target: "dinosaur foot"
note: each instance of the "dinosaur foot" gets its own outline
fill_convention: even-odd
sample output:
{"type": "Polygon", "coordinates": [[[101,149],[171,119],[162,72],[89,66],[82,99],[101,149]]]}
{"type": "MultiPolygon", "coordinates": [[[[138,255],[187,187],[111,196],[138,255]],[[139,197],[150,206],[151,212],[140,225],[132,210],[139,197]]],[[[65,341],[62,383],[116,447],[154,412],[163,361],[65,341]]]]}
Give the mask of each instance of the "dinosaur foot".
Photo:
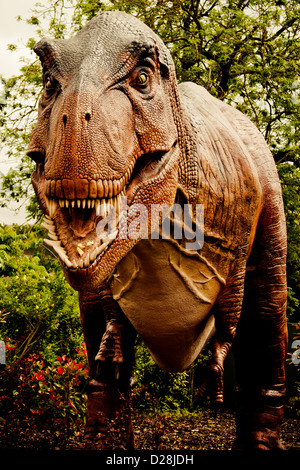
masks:
{"type": "Polygon", "coordinates": [[[204,399],[210,397],[214,404],[223,404],[223,367],[217,364],[210,364],[206,372],[201,385],[197,391],[195,395],[195,403],[203,403],[204,399]]]}
{"type": "Polygon", "coordinates": [[[275,384],[266,386],[258,389],[255,394],[251,393],[251,388],[249,387],[243,390],[237,390],[238,405],[236,418],[237,432],[237,436],[232,449],[243,450],[285,450],[280,440],[280,428],[284,414],[284,408],[285,388],[284,384],[275,384]]]}
{"type": "Polygon", "coordinates": [[[239,436],[235,439],[232,449],[235,450],[285,450],[285,448],[282,444],[279,438],[277,430],[273,430],[264,428],[266,429],[260,430],[249,431],[248,435],[243,437],[239,436]]]}
{"type": "Polygon", "coordinates": [[[110,449],[130,450],[134,449],[134,440],[131,419],[130,401],[129,394],[120,394],[116,388],[108,384],[101,383],[95,380],[91,380],[89,386],[86,416],[86,422],[83,443],[83,447],[86,449],[112,450],[110,449]]]}

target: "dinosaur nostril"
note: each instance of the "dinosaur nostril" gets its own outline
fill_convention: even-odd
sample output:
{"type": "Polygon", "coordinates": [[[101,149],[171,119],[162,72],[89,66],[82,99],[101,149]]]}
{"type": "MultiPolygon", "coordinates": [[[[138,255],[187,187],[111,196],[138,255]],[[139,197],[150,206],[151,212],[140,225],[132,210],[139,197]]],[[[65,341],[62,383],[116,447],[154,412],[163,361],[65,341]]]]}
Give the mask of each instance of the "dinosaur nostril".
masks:
{"type": "Polygon", "coordinates": [[[86,121],[88,121],[92,118],[91,117],[90,113],[86,113],[85,117],[86,121]]]}
{"type": "Polygon", "coordinates": [[[62,119],[65,126],[67,122],[67,116],[65,115],[64,114],[62,119]]]}

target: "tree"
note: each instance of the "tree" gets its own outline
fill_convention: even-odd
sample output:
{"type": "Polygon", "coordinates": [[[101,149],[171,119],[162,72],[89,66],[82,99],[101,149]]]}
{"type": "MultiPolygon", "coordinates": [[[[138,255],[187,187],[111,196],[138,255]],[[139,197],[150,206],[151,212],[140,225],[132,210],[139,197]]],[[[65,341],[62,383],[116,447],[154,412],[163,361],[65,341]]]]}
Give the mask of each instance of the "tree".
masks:
{"type": "MultiPolygon", "coordinates": [[[[191,80],[203,86],[220,99],[236,107],[249,116],[261,131],[270,146],[284,182],[284,195],[289,233],[294,235],[289,237],[289,273],[291,280],[293,270],[298,273],[300,246],[300,235],[293,217],[300,212],[299,199],[294,192],[299,190],[300,178],[297,168],[300,160],[299,137],[300,74],[299,67],[300,45],[300,6],[297,0],[268,0],[264,2],[256,0],[120,0],[48,0],[46,6],[40,6],[28,21],[36,28],[36,39],[45,34],[58,38],[71,36],[99,11],[111,9],[123,10],[137,16],[159,34],[171,51],[175,64],[179,81],[191,80]],[[42,30],[41,24],[47,24],[48,31],[42,30]]],[[[33,165],[25,155],[29,134],[36,116],[36,105],[41,87],[40,63],[36,60],[22,67],[20,76],[12,78],[6,82],[7,105],[3,109],[1,139],[9,148],[8,155],[19,161],[16,169],[3,178],[1,194],[3,205],[12,197],[16,199],[32,194],[29,178],[33,165]]],[[[300,299],[300,284],[294,279],[291,287],[296,299],[300,299]]],[[[29,211],[34,217],[38,214],[35,198],[31,196],[29,211]]],[[[32,37],[28,42],[28,47],[32,48],[35,41],[32,37]]]]}

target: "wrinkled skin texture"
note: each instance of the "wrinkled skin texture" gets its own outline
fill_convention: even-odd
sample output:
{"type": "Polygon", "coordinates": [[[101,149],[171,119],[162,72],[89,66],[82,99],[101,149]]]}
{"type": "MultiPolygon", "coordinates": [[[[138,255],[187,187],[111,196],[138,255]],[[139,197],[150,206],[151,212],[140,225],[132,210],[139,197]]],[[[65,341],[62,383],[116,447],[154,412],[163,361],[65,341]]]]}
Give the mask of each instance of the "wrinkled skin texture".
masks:
{"type": "MultiPolygon", "coordinates": [[[[209,392],[216,402],[222,402],[223,362],[231,345],[235,354],[238,388],[237,433],[235,449],[280,449],[279,433],[285,392],[284,364],[286,348],[286,232],[280,186],[272,156],[261,135],[245,116],[209,95],[203,88],[191,83],[177,85],[173,61],[162,41],[147,27],[137,19],[120,12],[106,12],[92,19],[75,37],[68,40],[43,39],[34,47],[43,65],[44,89],[39,104],[38,120],[30,139],[28,154],[37,163],[32,182],[45,218],[44,227],[48,230],[50,239],[45,241],[58,253],[67,280],[79,293],[81,318],[88,354],[90,378],[85,438],[91,447],[131,449],[135,445],[130,418],[130,390],[133,384],[134,346],[136,331],[141,336],[157,363],[170,372],[187,369],[210,339],[212,360],[198,393],[199,399],[209,392]],[[183,207],[189,203],[194,228],[201,225],[197,216],[197,204],[203,204],[204,210],[204,244],[189,249],[187,232],[181,237],[164,237],[160,225],[151,225],[152,204],[183,207]],[[112,206],[119,217],[109,233],[98,229],[110,212],[108,204],[112,206]],[[147,210],[142,217],[131,211],[135,204],[142,204],[147,210]],[[122,431],[116,442],[115,422],[122,431]],[[121,196],[126,196],[127,206],[122,206],[121,196]],[[156,238],[150,235],[152,229],[161,235],[156,238]],[[131,231],[138,225],[138,237],[131,231]],[[127,230],[127,236],[121,236],[123,228],[127,230]]],[[[173,228],[186,222],[172,214],[162,216],[173,228]]]]}

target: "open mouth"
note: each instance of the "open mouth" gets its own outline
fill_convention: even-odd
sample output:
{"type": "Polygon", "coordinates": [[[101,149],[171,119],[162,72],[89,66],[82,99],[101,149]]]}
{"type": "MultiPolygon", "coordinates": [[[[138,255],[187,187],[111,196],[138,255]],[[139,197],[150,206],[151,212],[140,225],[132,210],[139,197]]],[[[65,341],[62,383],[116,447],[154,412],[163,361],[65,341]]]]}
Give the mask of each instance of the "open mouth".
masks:
{"type": "Polygon", "coordinates": [[[46,203],[50,214],[45,216],[45,220],[41,225],[48,231],[49,239],[44,240],[46,244],[50,246],[69,269],[78,269],[89,268],[115,238],[118,234],[118,223],[121,215],[122,199],[125,195],[125,188],[117,196],[112,198],[72,200],[64,199],[46,198],[46,203]],[[97,226],[99,222],[108,219],[112,221],[113,217],[115,228],[111,222],[107,234],[103,233],[101,239],[98,235],[97,230],[97,226]],[[56,224],[57,218],[61,223],[56,224]]]}
{"type": "Polygon", "coordinates": [[[118,180],[92,180],[82,179],[72,180],[64,179],[60,180],[46,179],[45,184],[45,199],[48,211],[42,226],[48,231],[49,239],[44,240],[46,244],[52,248],[66,267],[71,271],[84,270],[89,273],[94,270],[103,255],[118,236],[120,221],[127,208],[127,196],[138,186],[143,182],[162,174],[172,155],[172,149],[168,152],[157,152],[156,154],[146,155],[131,164],[124,176],[118,180]]]}

